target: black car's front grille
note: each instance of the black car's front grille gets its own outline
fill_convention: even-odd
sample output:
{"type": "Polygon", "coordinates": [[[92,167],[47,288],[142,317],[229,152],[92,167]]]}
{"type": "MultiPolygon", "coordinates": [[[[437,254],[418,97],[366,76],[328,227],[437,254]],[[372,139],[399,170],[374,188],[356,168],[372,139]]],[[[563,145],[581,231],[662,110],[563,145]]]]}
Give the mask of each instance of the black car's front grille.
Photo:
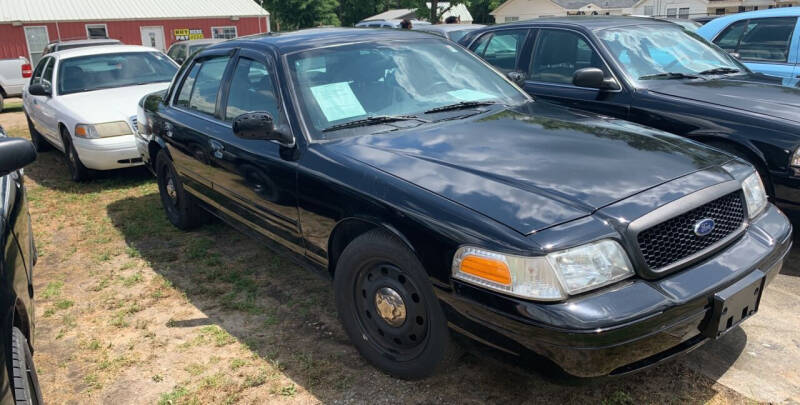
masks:
{"type": "Polygon", "coordinates": [[[703,250],[725,238],[740,228],[744,220],[745,216],[741,192],[737,191],[710,202],[691,211],[663,222],[639,233],[638,238],[638,243],[645,262],[652,270],[656,271],[703,250]],[[696,224],[705,219],[712,219],[715,224],[712,232],[704,236],[698,236],[695,232],[696,224]]]}

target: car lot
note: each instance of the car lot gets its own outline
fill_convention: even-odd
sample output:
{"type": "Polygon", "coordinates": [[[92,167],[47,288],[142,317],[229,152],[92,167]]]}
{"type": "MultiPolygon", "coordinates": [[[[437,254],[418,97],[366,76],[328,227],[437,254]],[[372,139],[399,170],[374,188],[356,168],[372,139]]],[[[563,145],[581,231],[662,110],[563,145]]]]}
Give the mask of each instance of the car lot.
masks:
{"type": "MultiPolygon", "coordinates": [[[[336,318],[329,281],[317,273],[301,268],[286,255],[274,252],[221,224],[211,224],[189,234],[174,230],[163,215],[154,180],[142,170],[109,173],[88,184],[70,183],[61,154],[46,152],[26,171],[36,238],[42,259],[36,269],[37,313],[37,361],[46,401],[52,403],[240,402],[245,403],[285,400],[296,402],[401,402],[600,401],[610,403],[657,402],[700,402],[723,403],[800,401],[800,380],[793,365],[800,359],[800,342],[793,327],[798,324],[798,296],[800,292],[800,266],[796,265],[797,247],[782,272],[767,290],[760,314],[713,345],[706,346],[677,361],[669,362],[631,377],[585,381],[552,381],[525,367],[511,367],[495,352],[485,348],[467,355],[449,372],[421,382],[403,382],[384,375],[365,363],[349,343],[336,318]]],[[[0,123],[14,136],[28,136],[21,110],[13,106],[0,116],[0,123]]]]}

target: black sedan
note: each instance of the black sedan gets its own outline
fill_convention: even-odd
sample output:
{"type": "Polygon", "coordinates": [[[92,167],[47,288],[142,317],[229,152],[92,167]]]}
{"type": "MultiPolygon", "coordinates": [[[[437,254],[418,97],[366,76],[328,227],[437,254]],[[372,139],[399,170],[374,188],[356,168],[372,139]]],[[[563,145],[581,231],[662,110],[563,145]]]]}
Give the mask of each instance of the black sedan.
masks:
{"type": "Polygon", "coordinates": [[[36,154],[34,146],[25,139],[8,138],[0,126],[0,365],[0,404],[42,404],[42,398],[32,356],[34,325],[34,309],[32,275],[35,262],[35,250],[22,173],[21,168],[35,160],[36,154]]]}
{"type": "Polygon", "coordinates": [[[143,159],[157,175],[163,205],[170,221],[183,230],[199,225],[210,212],[246,232],[276,241],[332,275],[339,318],[354,345],[372,364],[400,378],[421,378],[434,372],[456,353],[449,337],[453,330],[516,355],[539,353],[574,375],[589,376],[623,373],[640,369],[722,335],[757,311],[763,288],[779,271],[791,244],[791,224],[768,200],[757,172],[747,163],[694,142],[633,124],[535,101],[471,53],[441,38],[418,32],[374,31],[367,40],[358,29],[322,29],[239,39],[212,46],[185,64],[168,90],[142,99],[138,120],[138,140],[143,159]]]}
{"type": "Polygon", "coordinates": [[[672,23],[649,18],[621,17],[567,17],[539,19],[473,31],[462,39],[461,43],[513,78],[530,94],[540,99],[627,120],[697,140],[743,158],[755,166],[761,175],[769,194],[781,203],[800,204],[800,89],[783,87],[777,79],[750,71],[741,63],[714,45],[672,23]]]}

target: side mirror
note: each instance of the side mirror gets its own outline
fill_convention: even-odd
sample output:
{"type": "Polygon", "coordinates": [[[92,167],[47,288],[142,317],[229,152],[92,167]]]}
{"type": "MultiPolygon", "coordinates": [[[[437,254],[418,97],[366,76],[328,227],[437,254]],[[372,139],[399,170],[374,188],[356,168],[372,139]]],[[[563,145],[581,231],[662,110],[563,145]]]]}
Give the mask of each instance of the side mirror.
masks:
{"type": "Polygon", "coordinates": [[[613,78],[606,79],[605,74],[601,69],[593,67],[589,67],[587,68],[583,68],[576,71],[573,76],[573,85],[580,87],[591,88],[603,90],[608,89],[616,89],[619,87],[613,78]]]}
{"type": "Polygon", "coordinates": [[[506,75],[510,80],[517,84],[523,84],[526,78],[524,73],[517,71],[511,71],[506,74],[506,75]]]}
{"type": "Polygon", "coordinates": [[[50,97],[52,93],[52,88],[47,84],[38,83],[30,85],[28,89],[28,93],[35,96],[45,96],[50,97]]]}
{"type": "Polygon", "coordinates": [[[182,57],[179,57],[175,59],[175,62],[180,65],[183,65],[186,59],[182,57]]]}
{"type": "Polygon", "coordinates": [[[285,146],[294,146],[294,139],[290,134],[286,134],[275,130],[273,118],[268,112],[252,112],[240,115],[233,120],[233,131],[236,136],[243,139],[277,141],[285,146]]]}
{"type": "Polygon", "coordinates": [[[20,169],[36,160],[37,154],[35,147],[31,142],[20,138],[6,138],[0,138],[0,177],[20,169]]]}

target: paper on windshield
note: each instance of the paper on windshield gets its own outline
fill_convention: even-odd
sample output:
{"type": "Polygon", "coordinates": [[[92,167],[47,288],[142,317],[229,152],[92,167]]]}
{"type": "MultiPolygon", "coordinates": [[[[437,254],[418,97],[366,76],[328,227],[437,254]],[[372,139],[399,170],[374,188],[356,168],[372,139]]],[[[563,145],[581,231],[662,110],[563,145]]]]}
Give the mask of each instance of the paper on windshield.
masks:
{"type": "Polygon", "coordinates": [[[348,82],[339,82],[319,86],[311,87],[311,91],[319,106],[326,118],[330,122],[337,121],[343,119],[367,114],[353,92],[348,82]]]}
{"type": "Polygon", "coordinates": [[[448,94],[462,101],[476,101],[490,99],[496,98],[493,95],[479,91],[475,90],[467,89],[461,89],[459,90],[449,91],[448,94]]]}

